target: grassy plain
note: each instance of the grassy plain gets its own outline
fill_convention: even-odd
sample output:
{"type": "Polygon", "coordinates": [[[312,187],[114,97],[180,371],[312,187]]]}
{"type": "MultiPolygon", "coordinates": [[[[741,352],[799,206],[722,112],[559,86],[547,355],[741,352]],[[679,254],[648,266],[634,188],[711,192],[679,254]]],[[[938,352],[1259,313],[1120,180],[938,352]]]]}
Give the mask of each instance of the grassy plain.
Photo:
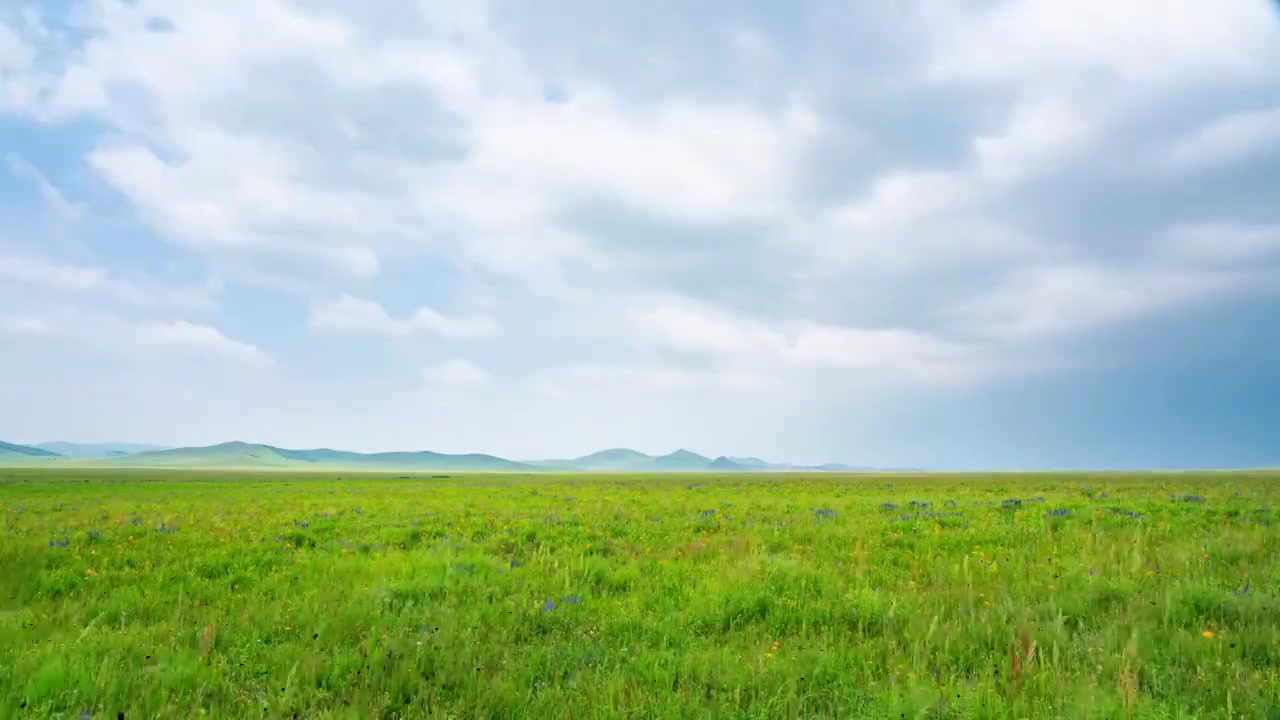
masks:
{"type": "Polygon", "coordinates": [[[795,718],[1253,718],[1280,711],[1280,473],[953,475],[473,475],[88,470],[0,469],[0,717],[313,718],[795,718]]]}

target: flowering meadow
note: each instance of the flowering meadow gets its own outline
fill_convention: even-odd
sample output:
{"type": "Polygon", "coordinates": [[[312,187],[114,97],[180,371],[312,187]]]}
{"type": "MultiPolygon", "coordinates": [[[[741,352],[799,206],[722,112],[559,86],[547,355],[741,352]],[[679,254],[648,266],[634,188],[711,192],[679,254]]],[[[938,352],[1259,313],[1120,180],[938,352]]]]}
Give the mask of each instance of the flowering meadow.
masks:
{"type": "Polygon", "coordinates": [[[1280,709],[1280,473],[904,475],[865,474],[593,475],[454,475],[0,468],[0,718],[694,718],[1267,718],[1280,709]]]}

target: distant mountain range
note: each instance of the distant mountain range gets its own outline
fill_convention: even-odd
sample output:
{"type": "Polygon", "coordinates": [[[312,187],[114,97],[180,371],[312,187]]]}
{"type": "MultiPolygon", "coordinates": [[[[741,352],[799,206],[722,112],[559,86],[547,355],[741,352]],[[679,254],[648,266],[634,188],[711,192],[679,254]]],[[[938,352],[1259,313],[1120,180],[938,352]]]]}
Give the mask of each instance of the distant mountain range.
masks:
{"type": "Polygon", "coordinates": [[[59,457],[58,453],[53,452],[36,447],[13,444],[0,441],[0,462],[29,461],[47,460],[59,457]]]}
{"type": "Polygon", "coordinates": [[[58,441],[37,444],[32,447],[48,451],[64,457],[81,458],[104,458],[131,455],[146,452],[171,449],[169,447],[160,445],[121,443],[79,443],[58,441]]]}
{"type": "Polygon", "coordinates": [[[201,447],[168,448],[152,445],[108,443],[87,444],[63,442],[53,442],[30,446],[0,442],[0,465],[60,463],[126,467],[186,468],[340,468],[382,470],[435,470],[491,472],[587,471],[648,472],[822,471],[837,472],[864,471],[872,468],[833,464],[806,466],[767,462],[758,458],[718,457],[714,459],[683,449],[665,455],[653,456],[625,448],[608,449],[577,458],[563,459],[514,461],[486,454],[448,454],[425,451],[407,452],[361,453],[329,449],[296,450],[239,441],[201,447]]]}

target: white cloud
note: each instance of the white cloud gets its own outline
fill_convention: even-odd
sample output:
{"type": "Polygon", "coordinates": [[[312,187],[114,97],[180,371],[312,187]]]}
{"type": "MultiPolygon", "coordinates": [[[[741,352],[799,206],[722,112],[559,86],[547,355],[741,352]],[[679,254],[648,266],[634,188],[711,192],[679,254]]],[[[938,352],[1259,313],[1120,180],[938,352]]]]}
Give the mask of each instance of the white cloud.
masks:
{"type": "Polygon", "coordinates": [[[318,304],[312,309],[311,326],[315,329],[335,332],[392,336],[404,336],[420,333],[429,333],[461,339],[474,339],[492,336],[497,330],[497,323],[491,318],[483,316],[448,316],[428,307],[418,307],[409,318],[403,319],[394,318],[379,304],[371,300],[344,295],[333,301],[318,304]]]}
{"type": "MultiPolygon", "coordinates": [[[[91,149],[71,162],[9,165],[37,187],[52,210],[81,220],[29,239],[93,250],[56,259],[0,253],[1,328],[13,346],[62,343],[111,352],[117,361],[181,373],[181,355],[270,364],[270,355],[211,326],[246,338],[277,338],[298,388],[283,396],[323,417],[324,400],[305,382],[318,340],[270,327],[287,309],[254,312],[284,293],[307,299],[315,331],[392,337],[494,338],[510,351],[485,355],[484,369],[461,357],[415,372],[422,403],[452,395],[422,385],[473,385],[501,378],[504,394],[473,391],[462,405],[485,446],[496,432],[563,434],[621,403],[592,402],[606,392],[646,410],[624,423],[663,431],[737,434],[742,407],[773,419],[794,401],[798,429],[821,403],[860,404],[870,387],[894,399],[989,379],[1062,349],[1064,356],[1106,356],[1105,330],[1276,286],[1274,213],[1257,196],[1178,203],[1199,171],[1268,152],[1277,142],[1274,108],[1234,112],[1280,77],[1275,15],[1261,0],[876,2],[876,9],[803,16],[772,27],[764,17],[716,17],[711,48],[688,54],[684,43],[658,43],[638,62],[615,63],[610,47],[632,30],[594,19],[591,33],[569,31],[567,19],[541,14],[534,23],[495,15],[510,8],[430,1],[390,10],[352,4],[225,0],[217,3],[78,2],[46,32],[37,22],[0,24],[0,111],[17,115],[36,142],[91,149]],[[226,323],[153,322],[180,294],[157,283],[155,273],[204,270],[225,301],[226,323]],[[544,391],[560,394],[526,417],[566,413],[545,422],[516,422],[490,395],[504,395],[508,378],[534,377],[544,391]],[[1219,112],[1218,118],[1180,138],[1170,131],[1192,113],[1219,112]],[[878,38],[854,49],[842,23],[872,18],[859,32],[878,38]],[[1131,163],[1133,148],[1165,150],[1161,163],[1131,163]],[[25,301],[64,303],[66,312],[28,313],[25,301]],[[386,271],[395,290],[367,278],[386,271]]],[[[384,379],[343,397],[367,396],[371,435],[397,432],[372,399],[399,396],[406,379],[377,366],[351,368],[384,379]]],[[[652,14],[652,36],[693,9],[652,14]]],[[[1232,193],[1258,193],[1257,185],[1230,182],[1232,193]]],[[[358,352],[351,362],[376,364],[378,355],[358,352]]]]}
{"type": "Polygon", "coordinates": [[[962,4],[930,9],[933,33],[927,72],[934,78],[1027,83],[1036,85],[1063,84],[1079,88],[1091,83],[1112,91],[1118,82],[1132,90],[1168,88],[1189,83],[1254,79],[1276,75],[1280,49],[1275,42],[1275,8],[1260,0],[1129,0],[1120,4],[1103,0],[998,0],[974,12],[962,4]]]}
{"type": "Polygon", "coordinates": [[[1280,262],[1280,225],[1253,226],[1224,223],[1206,223],[1176,227],[1167,234],[1163,241],[1163,252],[1172,260],[1194,263],[1200,266],[1241,266],[1258,267],[1257,263],[1280,262]]]}
{"type": "Polygon", "coordinates": [[[0,255],[0,278],[29,288],[84,294],[139,305],[167,304],[191,306],[208,306],[211,301],[206,292],[193,289],[164,287],[153,284],[139,284],[115,277],[103,268],[60,263],[34,256],[0,255]]]}
{"type": "Polygon", "coordinates": [[[556,369],[542,378],[535,387],[545,395],[562,396],[585,390],[598,390],[605,389],[637,391],[657,391],[711,389],[735,391],[756,391],[772,389],[777,386],[776,378],[758,372],[729,370],[703,371],[671,366],[639,366],[582,364],[556,369]]]}
{"type": "Polygon", "coordinates": [[[478,366],[471,362],[460,358],[453,358],[440,365],[427,368],[423,371],[423,377],[431,383],[453,386],[465,386],[481,384],[489,379],[488,373],[478,366]]]}
{"type": "Polygon", "coordinates": [[[44,336],[52,333],[52,329],[48,323],[42,319],[29,317],[11,316],[6,317],[0,316],[0,333],[16,335],[44,336]]]}
{"type": "Polygon", "coordinates": [[[34,183],[51,212],[59,219],[65,222],[74,222],[80,219],[84,213],[84,207],[80,204],[69,200],[39,169],[17,156],[9,156],[8,161],[11,172],[34,183]]]}
{"type": "Polygon", "coordinates": [[[1217,119],[1174,141],[1168,152],[1167,161],[1172,166],[1182,168],[1197,168],[1228,163],[1248,159],[1250,155],[1260,154],[1280,149],[1280,107],[1231,113],[1217,119]]]}
{"type": "Polygon", "coordinates": [[[98,309],[58,305],[29,309],[22,314],[0,318],[0,331],[12,334],[73,341],[77,348],[93,350],[127,358],[140,364],[148,363],[166,353],[262,367],[274,365],[274,359],[270,355],[254,345],[231,338],[215,327],[180,319],[162,320],[128,318],[98,309]]]}
{"type": "Polygon", "coordinates": [[[648,111],[628,115],[604,93],[578,95],[567,103],[511,103],[497,100],[474,118],[475,152],[466,171],[489,177],[494,186],[533,186],[568,194],[589,193],[615,197],[648,211],[677,218],[725,220],[766,216],[779,210],[779,203],[786,200],[789,160],[804,143],[808,129],[792,115],[770,116],[752,107],[671,99],[648,111]]]}
{"type": "Polygon", "coordinates": [[[670,304],[632,309],[630,313],[631,326],[642,336],[648,337],[677,350],[721,356],[736,356],[744,359],[763,354],[768,355],[784,352],[787,346],[787,339],[782,333],[762,322],[691,304],[680,305],[670,304]]]}
{"type": "Polygon", "coordinates": [[[820,366],[907,376],[930,382],[964,381],[981,369],[979,362],[983,359],[975,348],[948,341],[919,330],[846,328],[810,323],[801,325],[795,333],[793,344],[786,353],[789,360],[802,366],[820,366]]]}
{"type": "Polygon", "coordinates": [[[1156,236],[1136,259],[1106,263],[1077,256],[1045,263],[1020,266],[1006,272],[1001,280],[957,303],[948,313],[960,331],[986,338],[1022,341],[1094,330],[1243,294],[1274,292],[1280,287],[1280,226],[1201,223],[1177,226],[1156,236]]]}
{"type": "Polygon", "coordinates": [[[1019,339],[1082,330],[1142,316],[1158,308],[1176,303],[1205,290],[1194,276],[1180,276],[1162,273],[1129,273],[1094,264],[1073,264],[1018,269],[991,291],[980,295],[957,308],[957,314],[971,323],[975,332],[1000,338],[1019,339]]]}
{"type": "Polygon", "coordinates": [[[713,357],[732,364],[771,368],[832,368],[868,372],[884,376],[905,376],[928,382],[958,381],[970,377],[980,369],[978,353],[972,348],[919,331],[899,328],[852,328],[805,321],[770,323],[687,302],[633,310],[630,315],[632,326],[641,339],[680,351],[713,357]]]}
{"type": "Polygon", "coordinates": [[[1096,129],[1096,119],[1088,106],[1056,97],[1024,97],[1013,105],[1003,127],[999,132],[974,138],[972,145],[975,156],[975,170],[980,180],[999,186],[1006,186],[1032,177],[1060,163],[1087,146],[1096,129]]]}
{"type": "Polygon", "coordinates": [[[105,270],[97,268],[58,264],[41,258],[9,256],[0,256],[0,277],[16,282],[66,291],[83,291],[110,288],[129,296],[140,294],[136,289],[128,285],[115,285],[105,270]]]}
{"type": "Polygon", "coordinates": [[[88,162],[98,173],[133,202],[145,218],[167,237],[205,250],[285,254],[356,275],[369,275],[378,272],[378,258],[372,249],[360,244],[361,233],[376,232],[383,209],[356,189],[341,193],[308,186],[300,168],[289,166],[288,149],[277,142],[261,142],[217,130],[189,131],[175,141],[188,144],[182,160],[166,162],[150,149],[138,144],[106,144],[89,153],[88,162]]]}
{"type": "Polygon", "coordinates": [[[24,69],[30,66],[34,58],[34,52],[23,40],[20,36],[6,25],[0,23],[0,73],[24,69]]]}
{"type": "Polygon", "coordinates": [[[1177,228],[1165,235],[1145,258],[1130,264],[1105,264],[1083,260],[1019,268],[1007,274],[1001,282],[955,306],[951,314],[967,331],[988,337],[1023,340],[1091,330],[1245,293],[1274,292],[1280,287],[1280,233],[1274,228],[1201,225],[1177,228]]]}
{"type": "MultiPolygon", "coordinates": [[[[286,255],[358,275],[378,272],[378,256],[390,249],[430,252],[533,278],[586,248],[546,242],[547,237],[565,237],[558,217],[574,204],[604,198],[661,216],[718,223],[775,217],[790,209],[799,154],[821,132],[821,124],[803,98],[775,106],[677,92],[647,103],[621,98],[606,83],[583,74],[565,102],[547,102],[540,89],[546,78],[482,16],[460,21],[465,9],[435,7],[420,32],[375,39],[381,30],[338,15],[322,17],[276,0],[202,7],[94,3],[82,9],[89,35],[51,82],[43,117],[95,116],[112,130],[88,156],[89,165],[165,237],[206,252],[286,255]],[[156,16],[169,16],[172,31],[155,33],[148,23],[156,16]],[[304,82],[263,82],[277,71],[304,82]],[[410,151],[387,152],[384,135],[410,151]],[[451,36],[441,26],[466,28],[451,36]]],[[[400,21],[409,28],[420,19],[410,12],[400,21]]]]}
{"type": "Polygon", "coordinates": [[[1088,148],[1097,131],[1096,120],[1087,109],[1059,98],[1028,95],[1011,104],[996,130],[979,133],[969,141],[969,161],[959,168],[893,168],[882,173],[862,192],[820,216],[817,225],[803,230],[799,240],[816,248],[820,273],[853,272],[873,274],[885,272],[914,273],[934,268],[1041,260],[1059,249],[1024,232],[994,209],[997,203],[1028,181],[1051,172],[1088,148]]]}
{"type": "Polygon", "coordinates": [[[0,21],[0,110],[27,110],[35,103],[36,89],[28,77],[28,72],[34,63],[36,55],[35,50],[21,35],[0,21]]]}
{"type": "Polygon", "coordinates": [[[216,328],[181,320],[162,322],[148,322],[137,325],[134,332],[136,339],[148,346],[209,357],[228,359],[255,365],[269,366],[274,364],[271,356],[252,345],[229,338],[216,328]]]}

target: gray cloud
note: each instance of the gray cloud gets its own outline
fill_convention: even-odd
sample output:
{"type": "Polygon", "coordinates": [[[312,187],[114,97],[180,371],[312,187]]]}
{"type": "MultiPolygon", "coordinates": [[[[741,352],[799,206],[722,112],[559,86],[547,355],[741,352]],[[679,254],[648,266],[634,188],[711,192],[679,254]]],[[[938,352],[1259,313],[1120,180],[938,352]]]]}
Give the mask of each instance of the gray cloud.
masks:
{"type": "MultiPolygon", "coordinates": [[[[1271,301],[1263,289],[1277,285],[1274,246],[1277,134],[1273,129],[1280,78],[1280,30],[1273,9],[1255,0],[1124,4],[1054,0],[815,3],[800,9],[762,2],[632,6],[568,2],[425,3],[412,7],[248,0],[204,6],[140,2],[85,4],[78,30],[48,10],[39,25],[0,21],[0,71],[16,90],[0,92],[0,108],[51,133],[88,133],[84,168],[166,251],[193,258],[221,279],[292,295],[298,324],[393,338],[423,332],[441,341],[413,372],[456,380],[483,366],[488,389],[550,383],[582,400],[627,384],[727,393],[771,385],[803,398],[820,382],[852,388],[881,381],[951,388],[1107,357],[1107,334],[1231,300],[1271,301]],[[460,351],[448,343],[493,333],[492,348],[460,351]]],[[[22,281],[122,298],[145,293],[119,273],[120,260],[97,274],[23,270],[22,281]]],[[[36,336],[36,323],[10,323],[36,336]]]]}

